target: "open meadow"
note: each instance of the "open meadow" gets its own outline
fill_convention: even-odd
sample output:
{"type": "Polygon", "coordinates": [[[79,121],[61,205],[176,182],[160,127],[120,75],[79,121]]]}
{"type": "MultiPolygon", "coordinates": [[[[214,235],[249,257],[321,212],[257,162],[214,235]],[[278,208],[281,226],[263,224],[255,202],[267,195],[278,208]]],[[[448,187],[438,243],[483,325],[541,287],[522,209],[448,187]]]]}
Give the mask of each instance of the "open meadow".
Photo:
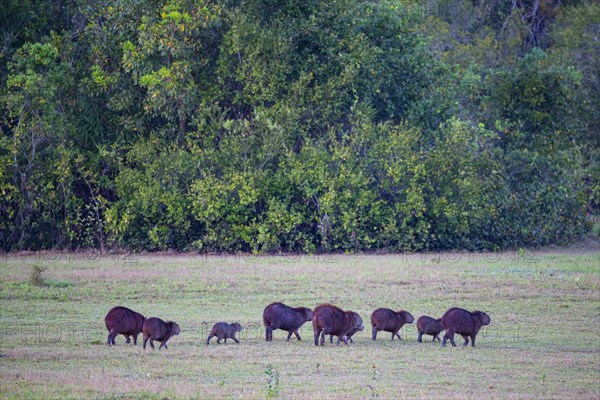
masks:
{"type": "Polygon", "coordinates": [[[34,253],[0,256],[0,398],[157,398],[304,398],[327,399],[350,398],[541,398],[598,399],[600,395],[600,253],[596,243],[576,248],[490,253],[442,253],[378,255],[264,256],[136,255],[102,255],[75,253],[34,253]],[[263,307],[274,301],[311,308],[325,301],[360,313],[366,329],[356,334],[349,346],[326,343],[323,348],[314,346],[311,323],[302,326],[302,341],[285,342],[284,331],[275,331],[273,342],[266,344],[261,319],[263,307]],[[460,336],[456,337],[458,348],[444,347],[427,336],[418,344],[415,324],[404,326],[401,340],[390,341],[390,333],[380,332],[376,343],[371,340],[370,312],[379,307],[409,310],[416,319],[423,314],[439,317],[451,306],[487,311],[493,321],[479,332],[476,348],[463,348],[460,336]],[[170,340],[168,350],[142,350],[140,334],[138,345],[125,344],[123,336],[117,336],[117,346],[108,347],[104,316],[115,305],[127,306],[145,315],[178,322],[182,333],[170,340]],[[242,323],[241,344],[205,344],[209,329],[217,321],[242,323]],[[33,272],[35,265],[46,269],[37,278],[33,272]]]}

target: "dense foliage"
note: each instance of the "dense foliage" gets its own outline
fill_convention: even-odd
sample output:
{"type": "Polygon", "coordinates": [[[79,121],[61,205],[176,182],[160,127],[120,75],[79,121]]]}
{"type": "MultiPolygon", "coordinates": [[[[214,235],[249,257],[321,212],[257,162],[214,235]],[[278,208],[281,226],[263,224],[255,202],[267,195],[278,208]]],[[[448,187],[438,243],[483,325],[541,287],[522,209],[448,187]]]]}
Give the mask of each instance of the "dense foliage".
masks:
{"type": "Polygon", "coordinates": [[[0,21],[0,65],[2,134],[0,138],[0,245],[4,250],[66,248],[279,252],[451,249],[493,249],[570,242],[589,229],[587,218],[600,204],[599,176],[600,66],[600,6],[594,1],[525,0],[488,2],[305,0],[7,0],[0,21]]]}

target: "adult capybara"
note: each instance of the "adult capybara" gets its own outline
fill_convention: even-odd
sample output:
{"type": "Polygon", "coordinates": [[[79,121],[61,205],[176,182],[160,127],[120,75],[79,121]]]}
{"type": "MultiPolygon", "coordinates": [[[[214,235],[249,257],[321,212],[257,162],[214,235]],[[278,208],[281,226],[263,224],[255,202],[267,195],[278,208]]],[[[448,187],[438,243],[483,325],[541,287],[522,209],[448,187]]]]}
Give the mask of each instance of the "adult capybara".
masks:
{"type": "Polygon", "coordinates": [[[143,343],[143,347],[145,350],[147,341],[150,340],[150,345],[153,350],[154,348],[153,340],[161,342],[159,350],[163,347],[168,349],[167,342],[172,336],[179,335],[180,329],[176,322],[168,321],[166,322],[156,317],[153,317],[146,320],[143,325],[143,332],[144,338],[143,343]]]}
{"type": "Polygon", "coordinates": [[[362,318],[356,312],[350,311],[345,311],[335,306],[328,304],[321,304],[313,312],[313,321],[314,339],[315,345],[319,345],[319,336],[321,337],[320,341],[320,345],[323,346],[325,341],[325,335],[334,335],[338,337],[337,344],[343,341],[347,346],[347,336],[352,330],[361,331],[364,329],[362,318]]]}
{"type": "Polygon", "coordinates": [[[225,344],[227,341],[227,339],[233,339],[237,343],[239,343],[238,339],[235,338],[235,332],[242,332],[242,327],[239,323],[235,323],[229,324],[224,322],[220,322],[215,324],[212,328],[210,333],[208,336],[206,343],[208,345],[212,337],[217,337],[217,343],[220,344],[222,339],[225,339],[225,344]]]}
{"type": "Polygon", "coordinates": [[[263,312],[263,320],[266,330],[266,342],[272,341],[272,332],[277,329],[281,329],[288,332],[288,335],[286,341],[290,340],[293,333],[296,336],[298,340],[301,340],[298,330],[305,322],[313,320],[312,319],[313,314],[311,308],[301,307],[293,308],[279,302],[275,302],[267,306],[263,312]]]}
{"type": "Polygon", "coordinates": [[[107,345],[116,345],[115,339],[117,335],[121,334],[126,337],[126,343],[130,343],[130,336],[133,336],[134,343],[136,346],[138,334],[142,332],[145,319],[143,315],[125,307],[117,306],[110,310],[105,317],[105,323],[106,327],[109,332],[107,340],[107,345]]]}
{"type": "Polygon", "coordinates": [[[472,347],[475,347],[475,342],[476,336],[481,327],[490,324],[491,322],[489,315],[484,312],[478,311],[469,312],[469,311],[456,307],[448,310],[441,319],[442,326],[446,331],[444,336],[442,345],[445,346],[448,339],[454,347],[456,346],[454,339],[454,334],[458,333],[465,339],[464,346],[468,345],[470,335],[472,347]]]}
{"type": "Polygon", "coordinates": [[[433,341],[437,340],[440,341],[442,340],[438,336],[443,330],[441,319],[436,319],[429,316],[423,315],[417,321],[418,338],[418,342],[422,343],[422,335],[429,335],[433,336],[433,341]]]}
{"type": "Polygon", "coordinates": [[[408,312],[403,310],[396,312],[390,309],[384,308],[379,308],[373,312],[371,316],[372,334],[372,340],[376,340],[378,330],[379,331],[384,331],[392,333],[391,339],[394,340],[394,336],[397,336],[401,341],[401,339],[398,333],[404,324],[410,324],[414,321],[414,317],[408,312]]]}

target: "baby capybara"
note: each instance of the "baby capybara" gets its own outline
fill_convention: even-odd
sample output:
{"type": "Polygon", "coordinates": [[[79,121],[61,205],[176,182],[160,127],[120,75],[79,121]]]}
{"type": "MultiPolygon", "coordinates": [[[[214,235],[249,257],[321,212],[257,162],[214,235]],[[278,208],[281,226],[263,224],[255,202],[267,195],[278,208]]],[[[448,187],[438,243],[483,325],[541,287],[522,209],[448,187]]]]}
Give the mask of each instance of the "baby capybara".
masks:
{"type": "Polygon", "coordinates": [[[159,351],[163,346],[168,350],[167,341],[173,336],[179,335],[180,329],[176,322],[168,321],[166,322],[156,317],[152,317],[147,319],[144,323],[143,328],[143,332],[144,338],[143,343],[143,347],[145,350],[147,341],[150,340],[150,345],[153,350],[155,348],[153,342],[155,340],[160,342],[159,351]]]}
{"type": "Polygon", "coordinates": [[[441,341],[438,335],[440,334],[443,329],[441,322],[441,318],[439,319],[435,319],[429,316],[423,315],[417,321],[418,338],[418,342],[422,343],[422,335],[429,335],[433,336],[433,341],[437,340],[441,341]]]}
{"type": "Polygon", "coordinates": [[[298,330],[305,322],[313,320],[312,319],[313,314],[311,308],[301,307],[293,308],[279,302],[275,302],[267,306],[263,312],[263,320],[266,330],[266,342],[272,341],[272,334],[274,330],[279,329],[289,332],[286,341],[290,340],[293,333],[296,336],[298,340],[301,340],[298,330]]]}
{"type": "Polygon", "coordinates": [[[217,343],[220,344],[222,339],[225,339],[225,344],[227,341],[227,339],[233,339],[237,343],[239,343],[238,339],[235,338],[235,332],[242,332],[242,327],[239,323],[235,323],[229,324],[224,322],[220,322],[215,324],[212,328],[206,342],[207,346],[212,338],[213,337],[217,337],[217,343]]]}
{"type": "Polygon", "coordinates": [[[444,336],[442,345],[445,346],[448,339],[455,348],[454,335],[455,333],[460,334],[465,341],[463,345],[468,345],[470,336],[472,346],[475,347],[475,342],[476,336],[481,327],[490,324],[491,320],[488,314],[484,312],[478,311],[469,312],[469,311],[456,307],[448,310],[441,319],[442,326],[446,331],[444,336]]]}
{"type": "Polygon", "coordinates": [[[130,343],[130,336],[133,336],[134,344],[137,344],[137,336],[142,332],[145,319],[146,318],[142,315],[126,307],[118,306],[110,310],[105,317],[105,323],[106,327],[109,332],[107,340],[107,345],[116,345],[115,339],[117,335],[121,334],[126,337],[126,343],[130,343]]]}
{"type": "Polygon", "coordinates": [[[337,344],[338,346],[342,340],[347,346],[347,336],[352,330],[361,331],[364,329],[362,318],[356,312],[350,311],[345,311],[335,306],[328,304],[321,304],[313,312],[313,319],[314,341],[316,346],[318,346],[320,336],[320,345],[323,346],[325,341],[325,335],[334,335],[338,337],[337,344]]]}
{"type": "MultiPolygon", "coordinates": [[[[353,328],[346,334],[346,338],[350,343],[354,343],[353,342],[352,336],[357,332],[364,329],[353,328]]],[[[330,335],[330,343],[333,343],[333,336],[335,335],[330,335]]]]}
{"type": "Polygon", "coordinates": [[[394,336],[397,336],[401,341],[401,339],[398,333],[404,324],[410,324],[414,321],[414,317],[408,312],[403,310],[396,312],[390,309],[384,308],[379,308],[373,312],[371,316],[372,334],[372,340],[375,341],[377,336],[378,331],[384,331],[392,333],[391,339],[394,340],[394,336]]]}

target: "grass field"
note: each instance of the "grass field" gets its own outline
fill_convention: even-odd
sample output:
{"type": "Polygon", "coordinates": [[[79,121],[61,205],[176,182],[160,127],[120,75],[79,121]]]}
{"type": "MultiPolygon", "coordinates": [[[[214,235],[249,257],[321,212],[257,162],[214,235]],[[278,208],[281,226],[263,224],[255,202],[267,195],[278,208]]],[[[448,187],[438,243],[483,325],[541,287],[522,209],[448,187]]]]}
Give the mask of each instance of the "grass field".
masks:
{"type": "Polygon", "coordinates": [[[43,253],[0,256],[0,398],[159,398],[402,398],[541,398],[598,399],[600,395],[600,249],[593,243],[577,248],[483,254],[460,253],[395,255],[267,256],[255,257],[172,255],[108,255],[43,253]],[[409,310],[416,319],[423,314],[439,317],[451,306],[485,310],[493,321],[478,334],[477,348],[443,347],[438,343],[417,343],[414,324],[402,329],[403,341],[390,341],[390,334],[381,332],[376,342],[370,341],[370,312],[379,307],[409,310]],[[365,331],[356,334],[352,345],[315,347],[310,323],[301,329],[302,341],[284,342],[284,333],[276,330],[273,343],[265,343],[261,321],[262,309],[273,300],[296,306],[314,306],[325,301],[359,312],[365,322],[365,331]],[[102,318],[113,305],[124,305],[149,316],[177,321],[182,334],[171,339],[168,350],[143,350],[141,345],[126,345],[120,335],[114,348],[105,345],[107,333],[102,318]],[[204,345],[209,328],[217,321],[239,322],[244,326],[240,344],[204,345]],[[41,287],[32,284],[32,269],[36,265],[44,268],[41,287]]]}

